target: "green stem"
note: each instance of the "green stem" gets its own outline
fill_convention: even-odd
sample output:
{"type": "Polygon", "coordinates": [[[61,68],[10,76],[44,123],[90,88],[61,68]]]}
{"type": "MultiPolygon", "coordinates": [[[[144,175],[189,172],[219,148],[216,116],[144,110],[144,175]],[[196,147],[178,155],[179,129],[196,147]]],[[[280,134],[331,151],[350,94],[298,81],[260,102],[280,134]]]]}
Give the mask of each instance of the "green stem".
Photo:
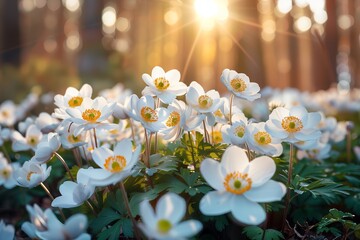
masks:
{"type": "Polygon", "coordinates": [[[288,179],[287,183],[288,187],[286,195],[285,204],[284,214],[283,219],[283,223],[282,229],[284,230],[286,222],[286,220],[290,205],[291,194],[291,190],[290,188],[292,181],[293,164],[294,146],[291,142],[290,145],[290,151],[288,171],[288,179]]]}
{"type": "Polygon", "coordinates": [[[194,154],[194,148],[192,138],[190,131],[188,131],[188,136],[191,148],[191,152],[192,160],[194,168],[195,171],[196,169],[196,164],[194,154]]]}
{"type": "MultiPolygon", "coordinates": [[[[53,196],[47,187],[41,182],[40,185],[50,198],[53,202],[54,198],[53,196]]],[[[59,211],[61,216],[62,217],[65,222],[66,220],[66,218],[61,208],[58,208],[59,211]]]]}
{"type": "Polygon", "coordinates": [[[56,155],[56,156],[60,161],[63,165],[68,173],[72,181],[75,182],[75,180],[67,164],[63,158],[62,159],[61,155],[56,152],[53,154],[56,155]]]}
{"type": "Polygon", "coordinates": [[[132,222],[133,227],[136,239],[141,239],[140,236],[136,222],[133,216],[132,215],[131,211],[128,197],[126,192],[125,187],[122,181],[121,181],[119,185],[120,185],[120,189],[122,193],[123,199],[130,218],[132,222]]]}
{"type": "Polygon", "coordinates": [[[229,103],[230,107],[229,105],[229,112],[230,118],[229,116],[230,120],[229,118],[230,122],[230,125],[232,125],[232,105],[234,96],[232,93],[230,97],[229,103]]]}
{"type": "Polygon", "coordinates": [[[8,153],[8,152],[5,147],[6,146],[2,145],[2,149],[5,156],[8,161],[8,163],[11,163],[11,159],[9,154],[8,153]]]}

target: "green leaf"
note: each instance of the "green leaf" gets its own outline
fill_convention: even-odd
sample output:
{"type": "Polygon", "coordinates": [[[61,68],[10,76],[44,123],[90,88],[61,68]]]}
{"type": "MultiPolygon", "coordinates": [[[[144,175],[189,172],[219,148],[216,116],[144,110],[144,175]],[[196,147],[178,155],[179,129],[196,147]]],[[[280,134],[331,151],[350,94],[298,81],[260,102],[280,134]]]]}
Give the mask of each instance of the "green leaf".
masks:
{"type": "Polygon", "coordinates": [[[129,219],[122,219],[121,222],[121,226],[122,232],[124,236],[124,237],[129,238],[135,237],[134,236],[132,221],[129,219]]]}
{"type": "Polygon", "coordinates": [[[150,156],[150,164],[151,168],[157,169],[157,170],[166,172],[173,171],[177,170],[177,158],[173,156],[163,156],[160,154],[154,154],[150,156]]]}
{"type": "Polygon", "coordinates": [[[244,228],[242,233],[246,235],[246,237],[247,237],[252,240],[262,240],[263,238],[264,230],[259,227],[255,226],[248,226],[244,228]]]}
{"type": "Polygon", "coordinates": [[[93,231],[95,234],[101,231],[103,228],[117,220],[121,219],[121,215],[111,208],[104,208],[92,222],[91,221],[90,227],[93,231]]]}
{"type": "Polygon", "coordinates": [[[118,240],[121,232],[121,226],[122,222],[120,221],[119,221],[114,224],[114,225],[98,234],[98,240],[107,240],[105,239],[112,240],[118,240]]]}
{"type": "Polygon", "coordinates": [[[267,229],[266,231],[265,229],[265,234],[263,239],[268,240],[276,240],[285,239],[282,233],[276,230],[272,229],[267,229]]]}

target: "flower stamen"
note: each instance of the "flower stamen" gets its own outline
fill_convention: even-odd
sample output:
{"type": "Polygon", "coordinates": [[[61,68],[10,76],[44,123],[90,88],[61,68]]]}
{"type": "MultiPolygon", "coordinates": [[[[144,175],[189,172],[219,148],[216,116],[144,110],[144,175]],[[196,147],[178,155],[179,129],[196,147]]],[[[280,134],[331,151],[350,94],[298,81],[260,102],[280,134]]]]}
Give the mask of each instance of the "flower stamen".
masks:
{"type": "Polygon", "coordinates": [[[243,137],[245,133],[245,128],[242,126],[237,126],[234,130],[235,135],[239,137],[239,138],[243,138],[243,137]]]}
{"type": "Polygon", "coordinates": [[[75,96],[77,97],[73,97],[68,101],[68,105],[73,108],[81,105],[83,101],[83,98],[79,96],[75,96]]]}
{"type": "Polygon", "coordinates": [[[262,145],[266,145],[270,143],[271,143],[272,140],[269,134],[270,133],[268,133],[264,131],[260,131],[255,134],[254,133],[254,138],[258,144],[262,145]]]}
{"type": "Polygon", "coordinates": [[[126,164],[126,158],[120,155],[116,155],[118,156],[112,156],[108,157],[105,161],[104,166],[107,170],[113,173],[116,173],[121,171],[125,168],[126,164]]]}
{"type": "Polygon", "coordinates": [[[200,108],[206,109],[212,106],[213,102],[212,98],[208,97],[210,96],[205,95],[201,95],[198,99],[198,101],[200,108]]]}
{"type": "Polygon", "coordinates": [[[92,108],[93,109],[86,109],[82,114],[82,118],[87,121],[92,123],[96,122],[99,117],[100,119],[101,113],[99,110],[96,110],[92,108]]]}
{"type": "Polygon", "coordinates": [[[248,174],[243,174],[239,172],[233,172],[228,174],[227,174],[224,180],[224,183],[223,183],[226,190],[231,193],[239,195],[242,194],[251,189],[252,181],[248,176],[248,174]]]}
{"type": "Polygon", "coordinates": [[[163,91],[167,89],[170,85],[169,81],[166,79],[162,77],[158,77],[160,78],[156,78],[154,81],[154,84],[158,90],[163,91]]]}
{"type": "Polygon", "coordinates": [[[174,127],[175,126],[179,123],[181,118],[179,113],[175,111],[173,111],[169,116],[166,122],[166,126],[170,127],[174,127]]]}
{"type": "Polygon", "coordinates": [[[158,120],[158,116],[155,110],[151,108],[146,106],[141,109],[140,113],[143,119],[147,122],[156,122],[158,120]]]}
{"type": "Polygon", "coordinates": [[[283,129],[287,131],[288,132],[292,133],[300,131],[303,127],[303,125],[300,119],[294,116],[288,116],[283,119],[281,123],[283,129]]]}
{"type": "Polygon", "coordinates": [[[237,78],[233,79],[230,82],[231,87],[232,87],[235,92],[241,92],[246,91],[244,90],[248,87],[247,86],[244,80],[237,78]]]}
{"type": "Polygon", "coordinates": [[[172,225],[170,221],[165,219],[160,219],[157,223],[157,227],[158,231],[162,234],[165,234],[169,232],[172,227],[172,225]]]}

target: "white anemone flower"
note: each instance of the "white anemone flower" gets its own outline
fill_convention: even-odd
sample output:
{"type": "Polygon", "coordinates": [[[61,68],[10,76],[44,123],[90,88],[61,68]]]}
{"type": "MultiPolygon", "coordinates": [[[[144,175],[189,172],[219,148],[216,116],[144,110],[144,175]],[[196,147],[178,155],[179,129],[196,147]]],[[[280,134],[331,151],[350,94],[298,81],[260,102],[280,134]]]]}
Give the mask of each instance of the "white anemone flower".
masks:
{"type": "Polygon", "coordinates": [[[33,205],[35,206],[26,205],[26,208],[28,212],[30,219],[31,222],[25,221],[21,226],[21,230],[25,232],[29,237],[33,239],[38,238],[36,232],[39,231],[37,232],[45,231],[47,228],[48,223],[47,222],[47,216],[51,209],[48,209],[44,211],[36,204],[33,205]]]}
{"type": "Polygon", "coordinates": [[[321,131],[317,128],[321,118],[320,112],[316,112],[308,113],[306,109],[302,106],[297,106],[290,109],[279,107],[273,110],[269,117],[269,119],[266,123],[265,127],[266,131],[270,133],[274,138],[278,138],[286,142],[293,143],[301,141],[305,141],[317,139],[321,136],[321,131]]]}
{"type": "Polygon", "coordinates": [[[19,186],[30,188],[32,188],[38,186],[38,185],[46,180],[50,174],[51,170],[51,166],[47,168],[46,164],[40,164],[30,161],[26,161],[21,168],[17,169],[14,173],[14,177],[16,180],[19,186]]]}
{"type": "Polygon", "coordinates": [[[245,150],[235,146],[230,146],[225,151],[220,162],[210,158],[204,159],[201,164],[200,169],[202,175],[207,182],[215,191],[208,192],[200,201],[200,210],[204,215],[215,216],[231,212],[236,220],[245,224],[253,225],[257,225],[263,222],[266,217],[266,213],[259,203],[278,201],[282,199],[286,192],[286,188],[284,184],[276,181],[270,180],[276,170],[276,166],[274,162],[270,157],[264,156],[259,157],[249,162],[245,150]]]}
{"type": "Polygon", "coordinates": [[[67,108],[66,111],[70,116],[69,121],[78,124],[78,125],[74,131],[75,136],[79,135],[82,132],[94,128],[103,128],[110,129],[115,126],[115,124],[111,124],[107,122],[108,119],[112,114],[116,103],[108,103],[106,99],[102,97],[98,97],[93,100],[89,98],[84,98],[82,102],[81,106],[74,108],[67,108]]]}
{"type": "Polygon", "coordinates": [[[17,119],[16,113],[17,109],[17,106],[10,100],[8,100],[0,104],[0,125],[4,125],[8,127],[10,127],[14,125],[17,119]]]}
{"type": "Polygon", "coordinates": [[[1,220],[0,223],[0,239],[5,240],[13,240],[15,235],[15,230],[14,226],[10,224],[8,225],[5,224],[3,220],[1,220]]]}
{"type": "Polygon", "coordinates": [[[166,72],[159,66],[155,66],[152,70],[151,76],[145,73],[142,76],[143,81],[148,85],[143,89],[142,94],[145,95],[157,96],[163,103],[168,104],[172,103],[177,96],[185,95],[187,87],[185,83],[180,82],[180,72],[175,69],[170,70],[166,72]]]}
{"type": "Polygon", "coordinates": [[[83,132],[75,136],[74,131],[78,126],[78,124],[66,122],[63,122],[61,126],[63,126],[59,130],[60,139],[62,147],[66,149],[70,149],[81,146],[87,144],[86,133],[87,132],[83,132]]]}
{"type": "Polygon", "coordinates": [[[323,160],[329,157],[330,157],[331,145],[327,143],[316,142],[318,143],[316,144],[314,144],[310,149],[304,150],[298,150],[297,153],[297,158],[300,159],[306,158],[311,159],[319,160],[323,160]]]}
{"type": "Polygon", "coordinates": [[[231,93],[235,96],[249,101],[253,101],[261,97],[260,92],[259,94],[260,89],[259,85],[256,83],[252,82],[251,83],[249,78],[246,74],[242,73],[238,73],[234,70],[224,69],[221,76],[221,81],[231,93]]]}
{"type": "Polygon", "coordinates": [[[121,181],[128,176],[132,174],[132,170],[134,166],[137,162],[139,158],[141,148],[139,145],[133,152],[132,147],[132,143],[130,139],[124,139],[116,144],[113,151],[103,146],[96,149],[92,152],[92,156],[94,161],[100,168],[93,169],[93,168],[84,169],[80,169],[80,173],[89,178],[89,184],[96,186],[106,186],[111,184],[115,184],[121,181]]]}
{"type": "Polygon", "coordinates": [[[237,114],[233,115],[232,120],[232,125],[227,124],[223,126],[222,130],[222,134],[224,143],[232,144],[238,146],[243,145],[246,141],[245,133],[247,124],[248,124],[248,120],[242,112],[237,114]]]}
{"type": "Polygon", "coordinates": [[[266,131],[264,122],[260,122],[262,123],[251,123],[246,126],[246,136],[245,134],[246,141],[250,149],[251,149],[258,153],[272,156],[276,157],[281,155],[283,151],[283,146],[282,148],[281,140],[272,136],[266,131]]]}
{"type": "Polygon", "coordinates": [[[36,151],[35,149],[35,154],[31,161],[34,161],[40,164],[44,163],[50,159],[53,155],[60,147],[61,146],[60,139],[59,135],[56,133],[50,133],[45,136],[42,139],[38,145],[36,151]]]}
{"type": "Polygon", "coordinates": [[[66,240],[70,239],[79,240],[90,240],[91,236],[86,232],[88,221],[86,215],[82,214],[76,214],[67,219],[64,224],[60,222],[51,210],[47,215],[48,228],[45,231],[37,232],[36,233],[39,238],[45,240],[49,239],[56,240],[66,240]]]}
{"type": "Polygon", "coordinates": [[[18,123],[18,131],[23,134],[25,134],[27,129],[28,129],[28,127],[35,124],[35,119],[32,117],[27,117],[25,120],[18,123]]]}
{"type": "Polygon", "coordinates": [[[167,119],[169,115],[169,113],[167,109],[161,107],[157,108],[155,106],[155,102],[152,96],[146,95],[147,96],[143,96],[136,102],[136,106],[134,106],[134,110],[133,114],[134,120],[141,122],[144,128],[150,132],[157,132],[161,130],[166,128],[165,124],[167,119]]]}
{"type": "Polygon", "coordinates": [[[6,127],[4,128],[3,129],[0,125],[0,146],[3,146],[4,142],[10,139],[11,135],[12,135],[12,131],[11,129],[6,127]]]}
{"type": "Polygon", "coordinates": [[[62,119],[66,119],[70,116],[66,113],[66,108],[75,108],[81,106],[85,98],[91,98],[93,92],[92,87],[88,84],[84,84],[79,91],[76,88],[72,87],[68,87],[64,95],[57,94],[54,98],[55,102],[55,105],[59,108],[56,108],[54,114],[53,112],[53,116],[56,118],[62,119]]]}
{"type": "Polygon", "coordinates": [[[78,171],[77,178],[77,182],[66,181],[60,185],[59,189],[61,196],[56,197],[51,204],[52,207],[69,208],[73,208],[81,205],[93,195],[96,186],[89,184],[89,179],[87,176],[80,174],[83,172],[78,171]]]}
{"type": "Polygon", "coordinates": [[[188,220],[180,222],[186,213],[186,203],[184,199],[178,195],[172,192],[168,192],[160,198],[156,205],[156,213],[148,200],[144,200],[144,201],[140,203],[140,215],[142,219],[143,223],[140,223],[139,226],[142,231],[148,238],[153,239],[187,239],[197,234],[202,228],[202,223],[196,220],[188,220]]]}
{"type": "Polygon", "coordinates": [[[220,108],[223,103],[218,92],[214,90],[211,90],[207,92],[206,93],[200,84],[194,81],[189,85],[186,95],[186,100],[187,104],[200,113],[206,115],[207,120],[209,125],[212,126],[215,124],[215,119],[214,112],[215,112],[220,108]]]}
{"type": "Polygon", "coordinates": [[[11,137],[12,141],[12,148],[14,152],[30,150],[31,148],[34,152],[36,150],[37,146],[41,140],[43,136],[43,135],[40,130],[35,126],[37,125],[30,125],[26,131],[25,136],[25,137],[18,132],[16,131],[13,132],[11,137]]]}
{"type": "Polygon", "coordinates": [[[169,116],[165,123],[167,128],[161,132],[163,135],[163,139],[170,141],[174,141],[175,140],[182,135],[183,130],[190,131],[199,126],[204,119],[205,116],[200,115],[195,111],[194,111],[189,107],[182,101],[175,99],[168,107],[169,116]]]}
{"type": "Polygon", "coordinates": [[[1,152],[0,153],[0,186],[4,185],[3,186],[8,189],[11,189],[17,185],[17,183],[14,177],[14,173],[20,166],[20,164],[16,162],[12,163],[8,163],[8,162],[1,152]]]}
{"type": "MultiPolygon", "coordinates": [[[[230,102],[228,98],[226,97],[222,97],[221,99],[223,102],[223,104],[221,104],[219,109],[218,109],[214,112],[215,118],[217,123],[221,123],[226,124],[229,122],[230,118],[230,102]]],[[[234,116],[237,115],[242,115],[244,118],[245,116],[242,111],[238,104],[235,105],[234,102],[231,108],[232,110],[232,121],[235,121],[234,116]]]]}

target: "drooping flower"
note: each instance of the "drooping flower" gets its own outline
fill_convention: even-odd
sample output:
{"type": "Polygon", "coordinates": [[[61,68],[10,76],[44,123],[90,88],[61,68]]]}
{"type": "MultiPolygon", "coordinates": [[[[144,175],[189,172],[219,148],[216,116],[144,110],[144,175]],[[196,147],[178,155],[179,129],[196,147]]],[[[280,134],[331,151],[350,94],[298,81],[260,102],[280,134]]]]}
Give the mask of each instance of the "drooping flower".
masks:
{"type": "Polygon", "coordinates": [[[85,98],[91,98],[92,92],[92,87],[88,84],[84,84],[79,91],[76,88],[72,87],[68,87],[64,95],[57,94],[54,98],[55,102],[55,105],[59,108],[56,108],[54,113],[53,114],[54,117],[61,119],[65,119],[69,117],[69,116],[66,112],[67,107],[68,108],[75,108],[81,106],[85,98]]]}
{"type": "Polygon", "coordinates": [[[78,124],[78,125],[74,131],[74,135],[76,136],[82,132],[94,128],[103,128],[110,129],[115,126],[105,121],[112,115],[114,107],[116,103],[109,103],[102,97],[98,97],[93,100],[89,98],[83,98],[81,106],[73,108],[67,108],[66,111],[70,117],[68,121],[78,124]]]}
{"type": "Polygon", "coordinates": [[[62,195],[57,197],[51,202],[52,207],[69,208],[71,208],[76,207],[81,205],[87,200],[91,197],[94,192],[95,188],[93,185],[89,184],[89,179],[87,176],[83,175],[81,171],[78,171],[77,177],[77,181],[76,183],[71,181],[66,181],[60,185],[59,190],[61,194],[62,195]]]}
{"type": "Polygon", "coordinates": [[[147,85],[143,90],[141,94],[146,95],[157,96],[163,103],[168,104],[172,103],[177,96],[185,95],[187,87],[185,83],[180,82],[180,72],[175,69],[170,70],[166,72],[159,66],[155,66],[152,70],[151,76],[146,73],[142,75],[142,78],[147,85]]]}
{"type": "Polygon", "coordinates": [[[101,168],[96,168],[80,169],[80,174],[82,174],[89,179],[89,184],[96,186],[106,186],[111,184],[115,184],[121,181],[132,173],[132,168],[137,162],[139,158],[141,148],[139,145],[133,152],[132,148],[132,144],[130,139],[124,139],[116,144],[113,151],[103,146],[95,149],[92,153],[93,161],[101,168]]]}
{"type": "Polygon", "coordinates": [[[51,170],[51,166],[47,168],[46,164],[41,164],[41,165],[35,162],[30,161],[26,161],[21,168],[17,169],[14,173],[14,177],[16,180],[19,186],[30,188],[32,188],[38,186],[38,185],[46,180],[50,174],[51,170]]]}
{"type": "Polygon", "coordinates": [[[31,161],[34,161],[40,164],[44,163],[50,159],[55,152],[59,149],[61,145],[59,135],[56,133],[49,133],[44,137],[38,145],[36,151],[35,149],[35,154],[31,161]]]}
{"type": "Polygon", "coordinates": [[[211,90],[207,92],[206,93],[200,84],[194,81],[193,81],[188,88],[186,95],[186,100],[187,104],[200,113],[205,115],[207,119],[209,125],[212,126],[215,124],[215,119],[214,112],[215,112],[220,108],[223,103],[218,92],[214,90],[211,90]]]}
{"type": "Polygon", "coordinates": [[[251,83],[249,78],[246,74],[242,73],[238,73],[234,70],[224,69],[221,76],[221,81],[231,93],[235,96],[249,101],[253,101],[261,97],[260,92],[259,94],[260,89],[259,85],[256,83],[252,82],[251,83]]]}
{"type": "Polygon", "coordinates": [[[201,174],[207,182],[215,191],[208,192],[200,201],[200,210],[204,215],[215,216],[231,212],[235,219],[243,223],[251,225],[257,225],[263,222],[266,217],[266,213],[259,203],[278,201],[282,199],[286,192],[286,187],[282,183],[271,180],[276,170],[276,166],[274,162],[270,157],[264,156],[256,158],[249,163],[245,150],[235,146],[230,146],[225,151],[220,162],[210,158],[204,159],[201,164],[200,169],[201,174]]]}
{"type": "Polygon", "coordinates": [[[246,126],[246,133],[245,138],[248,145],[250,149],[251,149],[258,153],[273,156],[279,156],[282,154],[283,150],[282,143],[281,145],[281,140],[276,138],[272,136],[266,131],[264,122],[260,122],[262,123],[251,123],[246,126]]]}
{"type": "Polygon", "coordinates": [[[327,158],[331,156],[330,155],[331,145],[327,143],[323,143],[318,141],[318,142],[314,144],[306,150],[298,150],[297,153],[297,158],[300,159],[306,158],[311,159],[322,160],[327,158]]]}
{"type": "Polygon", "coordinates": [[[16,186],[18,184],[17,183],[14,177],[14,173],[20,166],[19,162],[9,163],[8,162],[1,152],[0,153],[0,187],[2,184],[5,188],[10,189],[16,186]]]}
{"type": "Polygon", "coordinates": [[[20,134],[19,132],[15,131],[13,132],[11,137],[12,141],[12,147],[13,151],[17,152],[18,151],[24,151],[32,149],[34,151],[36,150],[37,146],[42,138],[44,136],[43,135],[40,130],[35,126],[37,125],[30,125],[26,131],[25,137],[20,134]]]}
{"type": "Polygon", "coordinates": [[[31,222],[27,222],[23,223],[21,228],[29,237],[34,238],[38,238],[46,240],[48,239],[65,240],[69,239],[80,240],[90,240],[91,236],[86,233],[87,225],[87,217],[82,214],[76,214],[67,219],[64,224],[59,221],[53,212],[50,208],[43,211],[40,207],[35,204],[34,207],[27,205],[27,209],[30,216],[31,222]]]}
{"type": "Polygon", "coordinates": [[[191,237],[197,234],[202,228],[202,223],[196,220],[189,220],[180,222],[186,213],[186,204],[185,200],[178,195],[172,192],[168,192],[159,199],[156,206],[156,213],[147,199],[140,203],[140,214],[142,218],[143,223],[139,224],[139,226],[142,231],[148,238],[153,239],[186,239],[191,237]]]}
{"type": "Polygon", "coordinates": [[[320,112],[314,112],[308,113],[304,107],[300,106],[297,106],[290,109],[279,107],[273,110],[269,117],[269,119],[266,123],[265,128],[267,132],[271,134],[272,137],[280,139],[283,141],[293,143],[300,141],[305,141],[317,139],[321,136],[321,132],[319,131],[318,127],[321,117],[320,112]]]}
{"type": "Polygon", "coordinates": [[[0,239],[5,240],[13,240],[15,235],[15,230],[14,226],[10,224],[8,225],[5,224],[3,220],[0,220],[0,239]]]}

